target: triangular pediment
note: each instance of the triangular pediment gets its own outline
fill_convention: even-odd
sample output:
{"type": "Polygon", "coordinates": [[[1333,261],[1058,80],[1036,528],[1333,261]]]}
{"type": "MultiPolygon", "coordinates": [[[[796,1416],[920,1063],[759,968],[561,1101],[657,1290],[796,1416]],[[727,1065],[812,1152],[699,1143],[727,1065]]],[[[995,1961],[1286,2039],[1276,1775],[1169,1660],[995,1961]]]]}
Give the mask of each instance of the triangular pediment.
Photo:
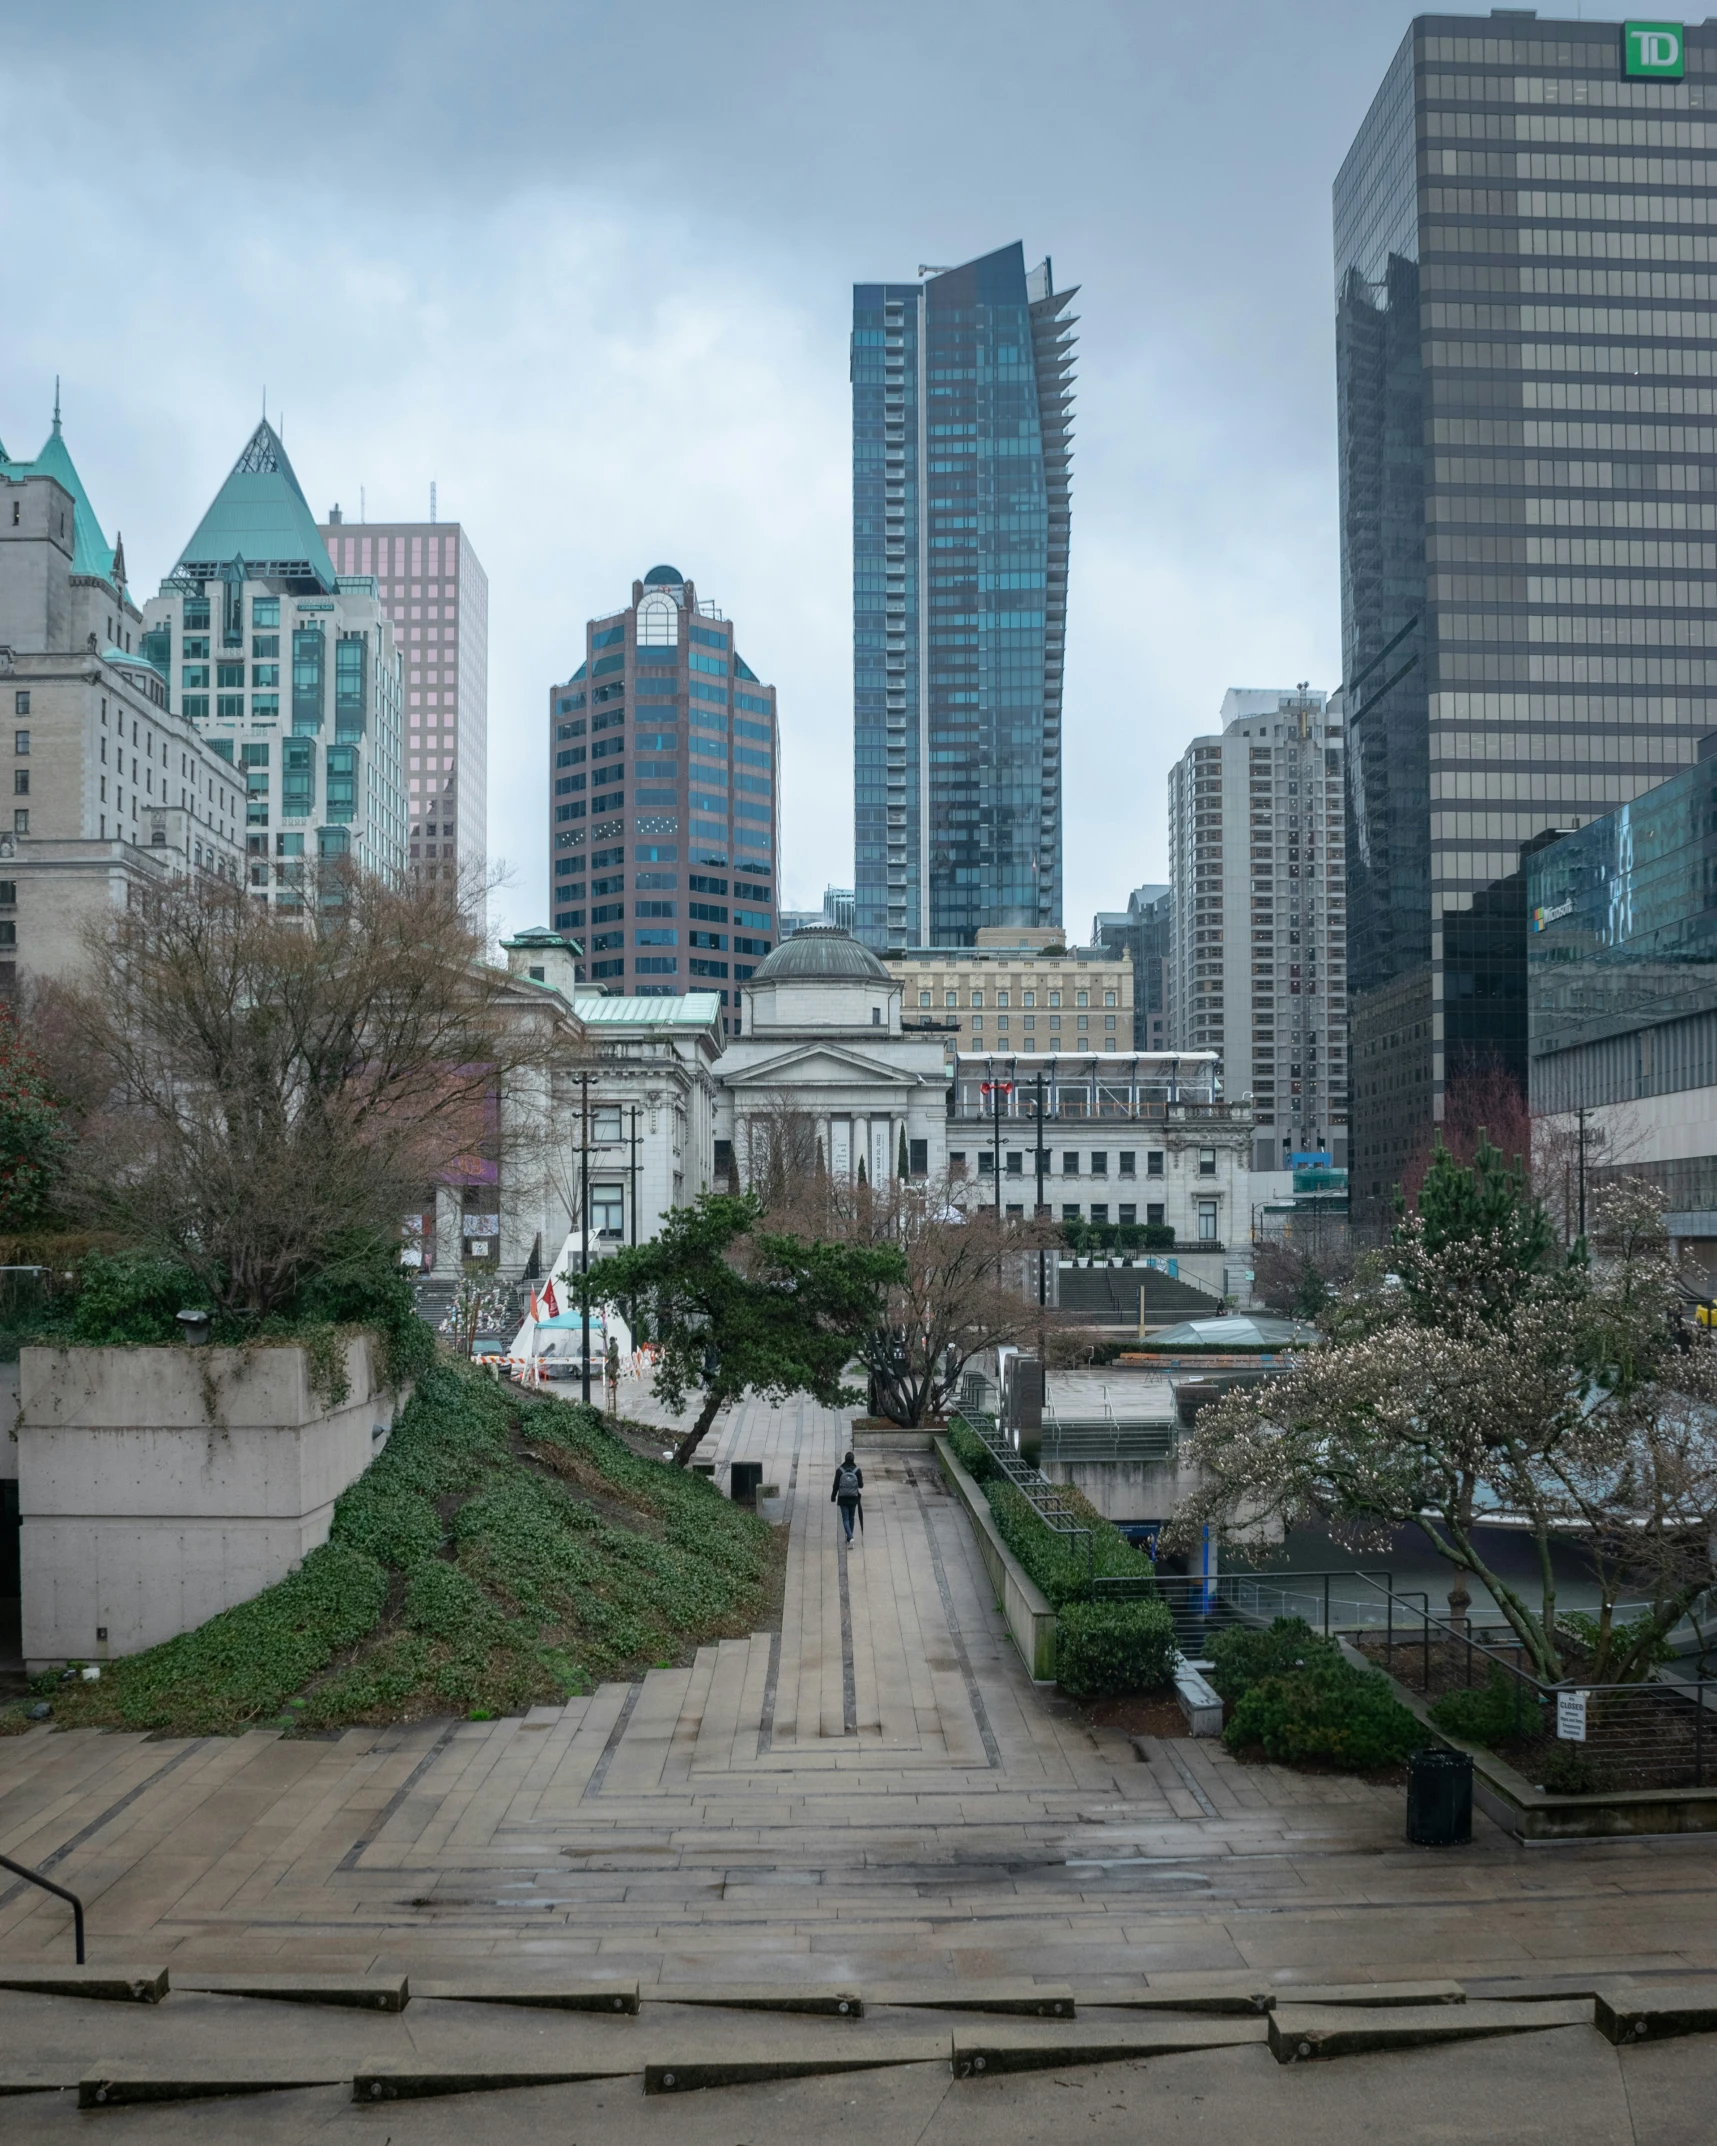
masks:
{"type": "Polygon", "coordinates": [[[910,1069],[853,1048],[826,1042],[810,1042],[785,1046],[767,1056],[759,1056],[742,1065],[722,1069],[720,1077],[725,1088],[765,1088],[787,1086],[850,1086],[858,1082],[872,1086],[909,1087],[923,1085],[918,1075],[910,1069]]]}

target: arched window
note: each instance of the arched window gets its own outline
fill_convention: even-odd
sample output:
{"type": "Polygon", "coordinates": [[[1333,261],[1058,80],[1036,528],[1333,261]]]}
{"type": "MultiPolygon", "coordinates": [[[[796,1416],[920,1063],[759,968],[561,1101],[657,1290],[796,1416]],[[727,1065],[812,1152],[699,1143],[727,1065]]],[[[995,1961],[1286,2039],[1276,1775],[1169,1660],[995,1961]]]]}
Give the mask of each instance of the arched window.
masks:
{"type": "Polygon", "coordinates": [[[638,606],[637,642],[641,646],[676,646],[678,641],[678,606],[671,597],[659,591],[646,594],[638,606]]]}

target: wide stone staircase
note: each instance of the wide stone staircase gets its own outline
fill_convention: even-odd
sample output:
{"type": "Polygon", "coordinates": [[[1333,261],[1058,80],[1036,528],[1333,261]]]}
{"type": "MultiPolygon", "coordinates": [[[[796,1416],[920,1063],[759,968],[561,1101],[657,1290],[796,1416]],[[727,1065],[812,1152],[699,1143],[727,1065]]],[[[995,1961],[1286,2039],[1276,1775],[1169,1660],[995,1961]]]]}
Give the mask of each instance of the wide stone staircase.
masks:
{"type": "Polygon", "coordinates": [[[1065,1314],[1086,1324],[1124,1326],[1137,1330],[1142,1319],[1156,1325],[1194,1318],[1220,1315],[1224,1307],[1219,1298],[1150,1267],[1097,1265],[1088,1267],[1062,1266],[1058,1280],[1060,1308],[1065,1314]]]}

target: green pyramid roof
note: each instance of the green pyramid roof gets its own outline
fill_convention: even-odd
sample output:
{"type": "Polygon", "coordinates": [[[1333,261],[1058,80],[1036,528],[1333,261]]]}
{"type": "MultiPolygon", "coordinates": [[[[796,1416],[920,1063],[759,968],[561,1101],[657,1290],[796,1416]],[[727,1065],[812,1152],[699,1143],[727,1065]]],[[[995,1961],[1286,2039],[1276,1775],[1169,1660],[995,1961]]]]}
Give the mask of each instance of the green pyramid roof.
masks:
{"type": "Polygon", "coordinates": [[[46,476],[59,483],[74,498],[74,541],[72,573],[112,581],[115,552],[108,544],[82,482],[63,439],[56,392],[56,407],[50,434],[34,463],[16,463],[6,459],[0,449],[0,464],[11,477],[46,476]]]}
{"type": "Polygon", "coordinates": [[[175,573],[194,579],[213,579],[236,558],[258,577],[314,581],[331,593],[336,585],[335,569],[280,439],[266,419],[262,420],[181,555],[175,573]]]}

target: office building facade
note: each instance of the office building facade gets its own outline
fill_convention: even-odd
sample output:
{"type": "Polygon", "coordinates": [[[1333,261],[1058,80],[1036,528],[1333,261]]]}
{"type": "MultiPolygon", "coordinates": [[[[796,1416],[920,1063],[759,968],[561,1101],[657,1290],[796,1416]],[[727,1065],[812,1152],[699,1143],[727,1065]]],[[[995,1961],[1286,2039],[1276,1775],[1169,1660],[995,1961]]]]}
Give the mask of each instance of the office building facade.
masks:
{"type": "Polygon", "coordinates": [[[955,269],[921,272],[922,282],[855,285],[852,335],[855,857],[856,933],[876,951],[972,945],[980,927],[1060,925],[1062,913],[1062,685],[1069,545],[1073,320],[1064,312],[1075,290],[1055,291],[1049,261],[1028,273],[1018,243],[955,269]]]}
{"type": "Polygon", "coordinates": [[[466,531],[459,523],[346,523],[337,505],[320,531],[338,576],[373,579],[378,602],[391,623],[401,662],[408,815],[408,877],[416,883],[457,884],[473,902],[480,900],[487,864],[488,579],[466,531]]]}
{"type": "Polygon", "coordinates": [[[586,949],[585,980],[618,995],[671,997],[690,991],[719,993],[725,1033],[732,1033],[738,990],[775,946],[779,847],[779,741],[775,688],[762,683],[736,650],[733,625],[675,567],[663,565],[633,584],[631,604],[588,624],[586,660],[549,694],[547,759],[554,929],[573,934],[586,949]]]}
{"type": "Polygon", "coordinates": [[[1124,912],[1099,912],[1093,919],[1092,946],[1126,957],[1132,970],[1133,1050],[1157,1053],[1167,1048],[1167,966],[1172,944],[1173,891],[1165,886],[1150,885],[1133,889],[1124,912]]]}
{"type": "Polygon", "coordinates": [[[337,575],[277,432],[263,419],[155,597],[144,606],[145,647],[167,681],[172,707],[236,773],[244,792],[246,883],[257,899],[296,909],[309,868],[340,859],[394,882],[403,879],[407,850],[400,665],[391,622],[377,599],[373,577],[337,575]]]}
{"type": "Polygon", "coordinates": [[[1671,1236],[1704,1268],[1708,1284],[1717,1277],[1717,915],[1710,902],[1717,857],[1717,758],[1711,756],[1528,859],[1524,897],[1531,1107],[1543,1196],[1576,1230],[1580,1197],[1616,1176],[1644,1178],[1660,1191],[1671,1236]],[[1555,1148],[1563,1168],[1544,1168],[1555,1148]]]}
{"type": "Polygon", "coordinates": [[[168,879],[202,875],[238,883],[243,841],[241,786],[233,770],[169,702],[168,683],[149,648],[143,616],[127,584],[122,542],[109,545],[65,442],[58,410],[41,454],[27,463],[0,456],[0,760],[9,794],[0,810],[0,996],[9,996],[21,977],[72,977],[85,961],[85,929],[168,879]]]}
{"type": "Polygon", "coordinates": [[[1343,737],[1338,702],[1302,686],[1291,691],[1230,689],[1222,704],[1222,731],[1195,739],[1169,776],[1172,927],[1167,989],[1170,1048],[1221,1052],[1229,1096],[1253,1099],[1252,1169],[1272,1172],[1291,1168],[1295,1157],[1320,1157],[1337,1169],[1347,1161],[1346,905],[1343,827],[1343,737]]]}
{"type": "Polygon", "coordinates": [[[1132,968],[1125,956],[1105,947],[1066,947],[1059,933],[1046,929],[1031,931],[982,928],[975,947],[912,949],[885,957],[903,987],[902,1018],[906,1026],[941,1032],[950,1068],[957,1052],[1114,1052],[1132,1048],[1132,968]]]}
{"type": "Polygon", "coordinates": [[[1717,113],[1717,25],[1674,30],[1668,64],[1617,25],[1498,14],[1419,17],[1408,31],[1340,172],[1334,192],[1344,663],[1348,735],[1355,1212],[1387,1213],[1394,1184],[1428,1144],[1453,1086],[1503,1073],[1524,1091],[1523,961],[1484,913],[1513,906],[1501,889],[1536,836],[1603,816],[1689,761],[1717,713],[1717,310],[1717,113]]]}

